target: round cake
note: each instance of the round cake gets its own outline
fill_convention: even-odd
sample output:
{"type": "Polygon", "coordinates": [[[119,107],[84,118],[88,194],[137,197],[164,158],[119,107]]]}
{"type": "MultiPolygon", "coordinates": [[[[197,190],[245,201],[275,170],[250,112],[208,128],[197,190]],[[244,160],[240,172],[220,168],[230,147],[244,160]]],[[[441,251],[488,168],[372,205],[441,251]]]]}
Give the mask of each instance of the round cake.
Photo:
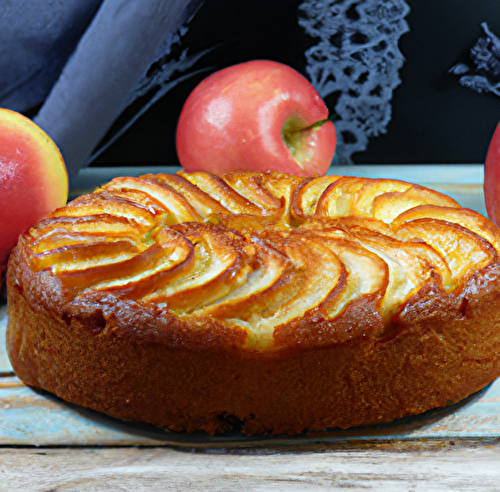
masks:
{"type": "Polygon", "coordinates": [[[14,371],[27,384],[47,390],[66,400],[125,420],[146,422],[174,431],[218,433],[236,429],[249,435],[288,433],[386,422],[457,402],[484,387],[500,374],[500,231],[486,218],[438,192],[402,181],[338,176],[304,178],[278,173],[235,172],[219,176],[204,172],[121,177],[51,213],[22,236],[11,255],[8,270],[8,314],[7,345],[14,371]]]}

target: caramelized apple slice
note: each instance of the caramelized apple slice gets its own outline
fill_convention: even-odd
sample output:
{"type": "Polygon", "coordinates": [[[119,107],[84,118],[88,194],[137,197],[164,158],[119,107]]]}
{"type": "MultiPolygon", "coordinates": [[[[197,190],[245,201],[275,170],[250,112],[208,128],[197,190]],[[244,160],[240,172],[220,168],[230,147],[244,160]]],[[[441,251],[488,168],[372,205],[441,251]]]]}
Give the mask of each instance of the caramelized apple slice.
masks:
{"type": "Polygon", "coordinates": [[[412,188],[412,184],[400,180],[380,179],[371,179],[369,180],[365,180],[362,189],[357,193],[351,210],[354,215],[365,217],[369,217],[373,216],[373,208],[375,200],[380,196],[391,193],[398,192],[404,192],[412,188]]]}
{"type": "Polygon", "coordinates": [[[209,195],[196,186],[191,183],[179,174],[165,174],[152,174],[141,176],[141,179],[147,179],[150,181],[157,182],[163,185],[167,185],[176,191],[180,195],[184,197],[204,218],[211,216],[213,214],[229,214],[229,211],[209,195]]]}
{"type": "Polygon", "coordinates": [[[336,246],[334,242],[328,243],[341,258],[352,278],[350,280],[356,296],[360,292],[364,292],[364,295],[376,294],[377,298],[376,308],[386,323],[397,310],[401,303],[410,295],[415,286],[408,276],[403,265],[397,261],[398,254],[404,255],[393,250],[398,246],[393,244],[394,248],[390,247],[391,238],[364,228],[360,228],[352,233],[337,228],[326,228],[315,233],[341,241],[336,246]],[[391,256],[390,252],[394,253],[395,258],[391,256]]]}
{"type": "Polygon", "coordinates": [[[409,295],[413,295],[425,282],[435,282],[439,278],[442,287],[450,285],[452,278],[450,268],[444,259],[441,254],[425,243],[409,241],[405,242],[375,232],[361,231],[356,234],[357,239],[365,246],[386,254],[403,268],[409,280],[414,286],[409,295]]]}
{"type": "Polygon", "coordinates": [[[277,198],[285,201],[285,207],[288,212],[291,202],[291,198],[297,186],[304,181],[304,177],[289,175],[279,172],[271,172],[265,174],[264,186],[277,198]]]}
{"type": "Polygon", "coordinates": [[[396,231],[397,237],[404,241],[414,241],[422,240],[439,252],[446,261],[451,271],[453,282],[461,278],[465,279],[473,273],[483,268],[498,255],[490,243],[478,235],[459,225],[437,219],[417,219],[401,224],[396,231]]]}
{"type": "Polygon", "coordinates": [[[334,228],[326,228],[321,230],[311,230],[310,233],[320,237],[324,240],[324,245],[338,256],[346,268],[348,275],[346,288],[339,297],[336,304],[329,312],[329,318],[333,318],[351,302],[357,299],[371,297],[376,311],[382,312],[380,303],[388,285],[389,280],[387,264],[378,256],[360,245],[354,236],[343,230],[334,228]]]}
{"type": "Polygon", "coordinates": [[[55,249],[49,249],[33,255],[31,262],[32,267],[36,272],[50,268],[53,273],[57,275],[67,272],[75,272],[98,266],[107,265],[114,263],[122,262],[140,253],[144,248],[139,244],[130,239],[110,240],[106,238],[101,238],[90,243],[80,242],[75,244],[70,241],[68,245],[56,247],[55,249]]]}
{"type": "Polygon", "coordinates": [[[39,254],[48,249],[55,249],[62,246],[67,246],[71,244],[86,243],[102,240],[103,237],[111,238],[115,239],[132,237],[138,235],[138,228],[127,219],[120,217],[115,217],[108,214],[100,214],[84,217],[54,217],[42,220],[29,231],[29,246],[34,254],[39,254]]]}
{"type": "Polygon", "coordinates": [[[443,207],[460,208],[460,205],[452,198],[433,190],[427,189],[417,185],[415,185],[402,192],[395,192],[387,193],[377,196],[374,200],[372,210],[373,217],[387,223],[391,223],[394,219],[405,211],[424,204],[431,204],[443,207]]]}
{"type": "Polygon", "coordinates": [[[291,208],[290,212],[298,224],[302,223],[307,217],[315,213],[318,201],[327,188],[341,177],[333,175],[321,176],[323,177],[304,179],[295,189],[292,196],[291,208]]]}
{"type": "MultiPolygon", "coordinates": [[[[295,282],[293,296],[267,317],[261,315],[250,321],[260,343],[268,343],[274,333],[274,329],[295,319],[300,319],[306,316],[327,319],[330,311],[337,305],[338,300],[346,286],[347,273],[341,261],[329,248],[324,246],[324,239],[310,235],[289,233],[287,234],[281,233],[282,239],[277,236],[273,237],[272,244],[292,261],[296,270],[299,274],[291,281],[295,282]]],[[[251,337],[248,343],[255,343],[258,341],[251,337]]]]}
{"type": "Polygon", "coordinates": [[[330,185],[323,193],[318,201],[316,210],[316,214],[320,216],[336,217],[349,215],[368,216],[372,216],[372,206],[374,201],[378,196],[395,191],[405,191],[413,185],[401,181],[393,180],[370,179],[353,177],[342,177],[330,185]]]}
{"type": "Polygon", "coordinates": [[[262,214],[266,216],[272,215],[282,217],[285,211],[285,200],[276,197],[263,183],[263,179],[261,173],[227,173],[222,176],[223,180],[233,189],[242,196],[259,206],[263,210],[262,214]]]}
{"type": "Polygon", "coordinates": [[[461,208],[463,209],[435,206],[437,205],[421,205],[404,212],[397,217],[392,223],[393,227],[397,228],[405,222],[423,218],[434,218],[461,225],[485,239],[494,246],[497,251],[500,251],[500,234],[497,228],[487,219],[480,214],[472,210],[461,208]]]}
{"type": "Polygon", "coordinates": [[[146,206],[122,197],[114,196],[105,191],[80,196],[65,207],[56,210],[47,216],[47,218],[58,217],[84,217],[92,215],[107,214],[128,219],[134,223],[140,228],[144,227],[147,229],[153,227],[156,222],[156,214],[146,206]]]}
{"type": "Polygon", "coordinates": [[[296,273],[290,260],[266,244],[259,238],[254,237],[251,244],[254,249],[253,255],[255,259],[252,265],[252,270],[245,283],[214,304],[194,313],[200,316],[208,316],[229,319],[234,323],[240,324],[252,317],[265,315],[282,304],[284,299],[289,297],[288,291],[293,284],[296,273]]]}
{"type": "Polygon", "coordinates": [[[182,171],[178,173],[180,175],[219,202],[221,205],[232,213],[239,214],[249,214],[263,216],[263,208],[257,205],[240,194],[228,185],[222,178],[207,172],[202,171],[187,173],[182,171]]]}
{"type": "Polygon", "coordinates": [[[66,217],[62,216],[43,219],[30,229],[29,234],[32,239],[32,244],[54,235],[75,233],[80,234],[111,236],[132,236],[138,234],[137,225],[126,218],[113,216],[108,214],[97,214],[81,217],[66,217]]]}
{"type": "Polygon", "coordinates": [[[181,234],[171,229],[166,228],[159,231],[154,236],[154,243],[135,255],[122,261],[104,264],[93,265],[77,270],[61,272],[59,277],[64,287],[83,291],[88,289],[97,290],[111,290],[117,295],[123,297],[137,299],[149,294],[159,287],[180,277],[192,265],[194,253],[192,244],[181,234]]]}
{"type": "MultiPolygon", "coordinates": [[[[185,198],[168,185],[160,183],[155,180],[127,177],[123,178],[116,178],[102,188],[107,191],[132,191],[137,190],[146,194],[157,203],[159,203],[168,211],[175,216],[175,221],[170,220],[168,224],[194,221],[199,222],[203,221],[203,217],[198,212],[185,198]]],[[[143,206],[149,203],[140,202],[143,206]]]]}
{"type": "MultiPolygon", "coordinates": [[[[127,200],[138,204],[141,206],[146,208],[155,215],[162,215],[170,212],[168,208],[163,204],[156,200],[147,193],[146,192],[134,189],[125,189],[106,190],[106,194],[112,197],[121,197],[127,200]]],[[[98,192],[96,193],[102,193],[102,191],[98,192]]]]}
{"type": "Polygon", "coordinates": [[[245,282],[251,270],[247,262],[243,239],[235,234],[217,227],[198,223],[177,225],[175,229],[194,245],[194,260],[190,269],[186,271],[183,277],[167,283],[143,299],[147,302],[165,303],[169,309],[180,315],[189,313],[204,306],[211,304],[226,296],[245,282]]]}

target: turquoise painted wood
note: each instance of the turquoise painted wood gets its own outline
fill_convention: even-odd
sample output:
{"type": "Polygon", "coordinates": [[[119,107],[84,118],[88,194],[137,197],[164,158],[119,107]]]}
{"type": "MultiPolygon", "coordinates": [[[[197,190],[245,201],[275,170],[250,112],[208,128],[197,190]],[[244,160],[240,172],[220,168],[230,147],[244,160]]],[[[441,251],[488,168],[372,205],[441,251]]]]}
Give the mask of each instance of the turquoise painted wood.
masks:
{"type": "MultiPolygon", "coordinates": [[[[0,308],[0,446],[11,445],[56,446],[70,445],[77,446],[110,445],[128,446],[149,445],[167,445],[197,447],[244,447],[260,445],[284,445],[357,442],[392,442],[428,440],[447,441],[455,439],[495,441],[500,438],[500,378],[478,393],[455,405],[388,424],[347,430],[330,430],[322,432],[312,432],[293,437],[283,436],[250,438],[240,434],[213,437],[202,434],[176,434],[150,426],[123,422],[63,401],[53,395],[27,387],[14,375],[5,350],[6,307],[0,308]]],[[[485,214],[482,186],[483,176],[482,165],[462,166],[360,166],[332,169],[338,174],[378,177],[391,177],[419,183],[452,195],[463,205],[485,214]]],[[[85,170],[75,182],[76,188],[74,195],[90,189],[118,174],[137,175],[148,172],[175,172],[178,168],[118,168],[111,169],[85,170]]]]}

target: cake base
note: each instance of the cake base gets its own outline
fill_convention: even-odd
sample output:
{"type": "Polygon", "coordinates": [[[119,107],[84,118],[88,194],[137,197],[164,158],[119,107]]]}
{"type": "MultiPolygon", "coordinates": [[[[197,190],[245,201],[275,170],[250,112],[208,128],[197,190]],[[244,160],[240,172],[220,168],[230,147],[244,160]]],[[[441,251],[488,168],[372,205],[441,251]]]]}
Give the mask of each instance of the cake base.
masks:
{"type": "MultiPolygon", "coordinates": [[[[37,291],[9,276],[7,347],[15,373],[27,384],[45,389],[68,401],[126,420],[146,422],[174,431],[205,431],[211,434],[237,429],[249,435],[290,433],[337,427],[343,428],[386,422],[457,402],[487,385],[500,374],[500,292],[498,288],[500,266],[496,262],[472,276],[459,293],[437,295],[431,285],[424,287],[392,321],[390,332],[380,339],[362,336],[340,343],[304,347],[292,340],[275,350],[258,351],[246,349],[238,338],[218,338],[214,331],[200,343],[192,338],[197,336],[178,327],[176,336],[159,331],[158,318],[136,311],[132,313],[123,307],[107,318],[102,316],[102,305],[87,306],[79,318],[60,311],[52,300],[32,297],[37,291]]],[[[17,258],[13,258],[10,265],[16,269],[17,258]]]]}

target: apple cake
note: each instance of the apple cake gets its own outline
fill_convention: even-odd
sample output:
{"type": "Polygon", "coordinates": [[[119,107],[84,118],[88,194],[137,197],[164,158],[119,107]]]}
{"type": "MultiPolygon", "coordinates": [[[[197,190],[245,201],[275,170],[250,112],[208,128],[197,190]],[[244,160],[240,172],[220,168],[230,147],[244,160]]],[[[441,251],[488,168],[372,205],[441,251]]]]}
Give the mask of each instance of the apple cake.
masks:
{"type": "Polygon", "coordinates": [[[203,172],[121,177],[53,212],[22,235],[9,260],[7,348],[16,374],[27,384],[47,390],[66,400],[124,420],[146,422],[174,431],[218,433],[236,429],[249,435],[288,433],[380,423],[455,403],[484,387],[500,374],[500,231],[486,218],[438,192],[404,181],[340,176],[305,178],[278,173],[236,172],[219,176],[203,172]]]}

